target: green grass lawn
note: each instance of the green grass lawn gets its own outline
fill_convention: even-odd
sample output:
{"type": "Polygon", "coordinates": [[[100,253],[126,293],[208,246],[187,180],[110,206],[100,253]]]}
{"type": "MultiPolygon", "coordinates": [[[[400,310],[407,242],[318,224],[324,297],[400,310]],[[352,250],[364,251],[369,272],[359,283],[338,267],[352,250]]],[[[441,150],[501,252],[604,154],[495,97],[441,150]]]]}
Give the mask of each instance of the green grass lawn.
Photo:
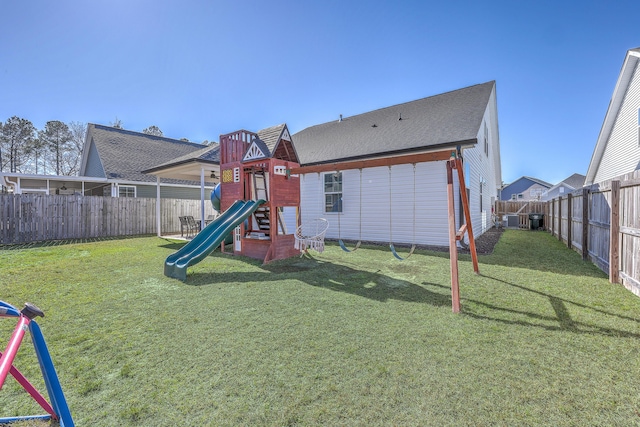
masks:
{"type": "MultiPolygon", "coordinates": [[[[216,253],[191,269],[185,283],[163,276],[163,260],[182,244],[152,237],[0,251],[0,299],[20,307],[27,300],[45,310],[46,317],[38,321],[46,338],[77,426],[419,426],[621,426],[640,425],[640,299],[619,285],[610,284],[604,274],[544,232],[505,231],[493,254],[479,257],[481,275],[474,275],[469,256],[460,256],[461,314],[451,313],[448,253],[419,251],[405,262],[396,261],[386,248],[368,247],[347,255],[335,244],[311,258],[293,258],[263,266],[255,260],[216,253]]],[[[10,376],[0,394],[0,417],[44,413],[10,376]]],[[[14,363],[40,390],[44,390],[31,345],[27,339],[14,363]]],[[[0,347],[4,348],[15,322],[0,318],[0,347]]]]}

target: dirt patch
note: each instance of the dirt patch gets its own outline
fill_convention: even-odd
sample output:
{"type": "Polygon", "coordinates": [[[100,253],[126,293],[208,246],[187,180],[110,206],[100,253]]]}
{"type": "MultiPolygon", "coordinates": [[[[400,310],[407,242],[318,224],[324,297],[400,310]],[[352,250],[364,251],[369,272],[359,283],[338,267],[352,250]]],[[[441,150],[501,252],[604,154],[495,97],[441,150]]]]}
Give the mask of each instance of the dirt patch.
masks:
{"type": "MultiPolygon", "coordinates": [[[[476,248],[476,253],[486,255],[492,253],[503,232],[503,228],[491,228],[475,240],[476,248]]],[[[469,253],[469,250],[464,249],[459,252],[464,253],[469,253]]]]}

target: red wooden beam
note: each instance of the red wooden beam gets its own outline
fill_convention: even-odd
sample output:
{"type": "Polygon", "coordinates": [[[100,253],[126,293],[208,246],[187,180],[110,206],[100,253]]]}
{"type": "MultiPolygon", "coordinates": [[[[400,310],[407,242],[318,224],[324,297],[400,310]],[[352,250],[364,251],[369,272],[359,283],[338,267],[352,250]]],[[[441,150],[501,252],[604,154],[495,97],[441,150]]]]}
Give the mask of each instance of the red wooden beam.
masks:
{"type": "Polygon", "coordinates": [[[448,210],[449,234],[450,269],[452,300],[452,311],[457,314],[460,310],[459,280],[458,273],[458,256],[456,239],[455,220],[455,201],[453,183],[453,169],[455,164],[455,160],[450,160],[446,162],[447,176],[447,188],[448,210]]]}
{"type": "Polygon", "coordinates": [[[384,166],[391,166],[395,165],[447,160],[451,158],[452,152],[455,153],[455,150],[442,151],[390,157],[374,159],[351,161],[328,163],[319,165],[296,167],[289,170],[289,174],[296,174],[313,173],[333,171],[341,171],[353,169],[359,169],[384,166]]]}

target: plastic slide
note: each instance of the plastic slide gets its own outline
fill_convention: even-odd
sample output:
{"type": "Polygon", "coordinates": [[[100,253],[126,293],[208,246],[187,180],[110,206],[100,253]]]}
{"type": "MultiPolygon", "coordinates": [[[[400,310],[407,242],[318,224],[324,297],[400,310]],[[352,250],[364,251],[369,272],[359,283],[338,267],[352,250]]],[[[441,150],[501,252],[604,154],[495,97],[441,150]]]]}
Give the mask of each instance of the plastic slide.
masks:
{"type": "Polygon", "coordinates": [[[187,267],[195,264],[201,261],[219,246],[223,240],[239,225],[248,218],[265,202],[264,200],[252,201],[246,201],[238,200],[228,209],[208,225],[189,242],[179,250],[168,257],[165,262],[164,273],[166,276],[185,281],[187,267]]]}

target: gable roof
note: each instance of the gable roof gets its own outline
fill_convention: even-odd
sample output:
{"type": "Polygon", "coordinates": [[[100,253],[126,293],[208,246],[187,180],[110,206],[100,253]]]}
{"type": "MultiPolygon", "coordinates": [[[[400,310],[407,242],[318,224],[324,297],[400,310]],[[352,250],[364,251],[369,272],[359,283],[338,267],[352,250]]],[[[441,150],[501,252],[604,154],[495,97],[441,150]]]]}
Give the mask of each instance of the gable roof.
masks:
{"type": "Polygon", "coordinates": [[[265,156],[270,158],[274,157],[291,161],[298,162],[298,156],[294,145],[292,144],[290,135],[286,124],[281,124],[258,131],[257,136],[253,142],[265,155],[265,156]]]}
{"type": "Polygon", "coordinates": [[[536,184],[550,189],[553,185],[545,181],[532,177],[526,176],[522,176],[516,180],[511,183],[504,186],[503,190],[507,189],[513,186],[517,186],[519,188],[525,189],[530,187],[531,185],[536,184]]]}
{"type": "Polygon", "coordinates": [[[264,153],[270,157],[275,150],[277,144],[281,136],[283,131],[286,126],[285,124],[282,124],[274,126],[258,131],[258,139],[262,141],[268,150],[268,153],[264,153]]]}
{"type": "MultiPolygon", "coordinates": [[[[90,153],[97,154],[104,173],[103,177],[126,181],[155,182],[157,178],[142,172],[158,165],[191,155],[199,151],[204,151],[212,149],[200,144],[151,135],[95,124],[88,124],[82,163],[81,173],[86,175],[90,153]]],[[[183,183],[192,183],[191,181],[175,180],[167,180],[162,182],[183,183]]]]}
{"type": "Polygon", "coordinates": [[[640,48],[636,48],[628,50],[611,99],[608,108],[604,121],[597,140],[587,172],[584,184],[589,185],[593,184],[604,154],[615,123],[623,103],[626,94],[633,77],[636,67],[640,58],[640,48]]]}
{"type": "Polygon", "coordinates": [[[575,173],[569,177],[566,178],[556,185],[557,186],[564,184],[565,185],[570,187],[574,189],[582,188],[585,180],[585,175],[575,173]]]}
{"type": "Polygon", "coordinates": [[[391,155],[429,149],[440,149],[477,143],[477,137],[491,94],[495,87],[495,81],[485,83],[380,109],[307,128],[293,135],[294,144],[302,165],[309,165],[335,161],[342,161],[384,155],[391,155]]]}

